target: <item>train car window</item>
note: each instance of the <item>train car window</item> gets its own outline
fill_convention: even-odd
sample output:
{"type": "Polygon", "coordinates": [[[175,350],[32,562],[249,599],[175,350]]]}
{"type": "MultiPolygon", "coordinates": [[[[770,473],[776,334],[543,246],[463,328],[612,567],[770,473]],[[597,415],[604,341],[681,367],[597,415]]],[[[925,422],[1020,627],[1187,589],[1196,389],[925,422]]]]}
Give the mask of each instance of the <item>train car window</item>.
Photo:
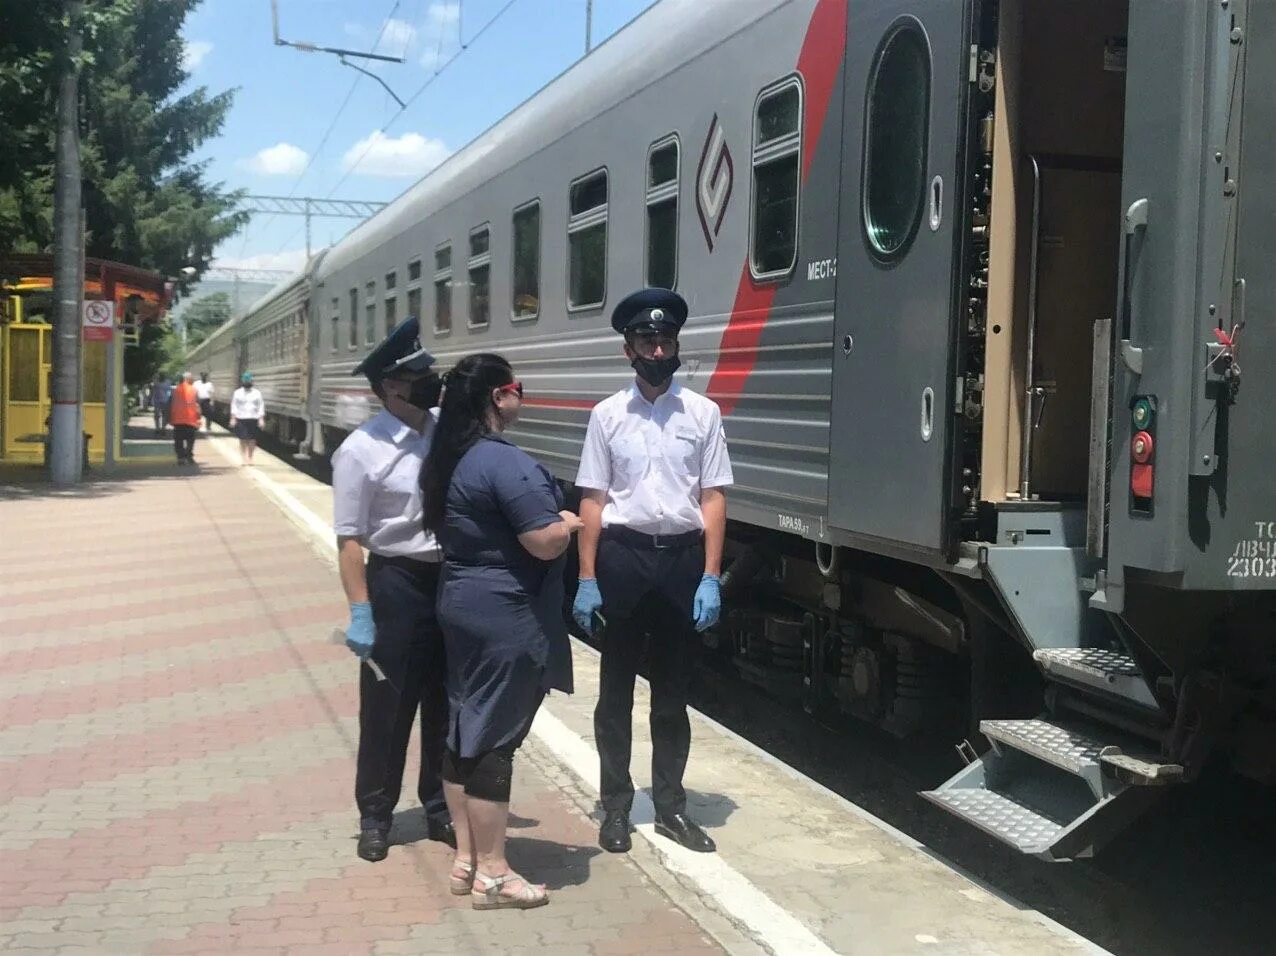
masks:
{"type": "Polygon", "coordinates": [[[409,289],[407,295],[407,312],[405,317],[416,317],[419,323],[423,318],[421,314],[421,291],[420,287],[409,289]]]}
{"type": "Polygon", "coordinates": [[[331,351],[335,353],[339,347],[340,307],[340,301],[338,297],[333,297],[331,301],[331,328],[332,332],[331,343],[331,351]]]}
{"type": "Polygon", "coordinates": [[[600,169],[576,180],[570,185],[569,200],[568,238],[569,251],[568,302],[569,309],[599,308],[605,301],[608,204],[608,175],[606,169],[600,169]]]}
{"type": "Polygon", "coordinates": [[[366,312],[365,327],[365,344],[370,346],[375,344],[377,340],[376,313],[376,282],[368,282],[366,287],[365,308],[366,312]]]}
{"type": "Polygon", "coordinates": [[[358,291],[356,287],[349,290],[349,298],[350,310],[348,344],[349,349],[355,349],[358,344],[358,291]]]}
{"type": "Polygon", "coordinates": [[[533,201],[515,210],[513,214],[513,238],[512,315],[515,320],[529,320],[538,317],[540,304],[539,285],[540,253],[540,201],[533,201]]]}
{"type": "Polygon", "coordinates": [[[472,329],[486,327],[490,318],[490,280],[491,264],[490,241],[490,227],[486,223],[472,230],[469,239],[470,253],[467,263],[469,282],[469,310],[468,327],[472,329]]]}
{"type": "Polygon", "coordinates": [[[392,295],[386,297],[384,305],[385,315],[385,334],[388,336],[393,330],[397,322],[397,298],[392,295]]]}
{"type": "Polygon", "coordinates": [[[385,276],[385,289],[387,293],[395,289],[397,285],[397,273],[393,271],[387,273],[385,276]]]}
{"type": "Polygon", "coordinates": [[[646,197],[647,221],[646,252],[646,274],[648,287],[676,288],[678,252],[678,214],[680,158],[678,140],[674,135],[654,144],[649,152],[646,197]]]}
{"type": "Polygon", "coordinates": [[[919,22],[910,17],[896,21],[878,47],[866,95],[862,191],[863,228],[872,253],[881,261],[897,260],[907,253],[920,223],[927,188],[926,179],[929,117],[930,57],[928,42],[919,22]]]}
{"type": "Polygon", "coordinates": [[[421,259],[415,259],[408,263],[408,281],[411,282],[419,281],[421,276],[421,259]]]}
{"type": "Polygon", "coordinates": [[[441,246],[435,251],[435,263],[436,269],[434,274],[435,306],[434,326],[436,334],[446,334],[451,332],[451,305],[452,293],[451,248],[449,243],[441,246]]]}
{"type": "Polygon", "coordinates": [[[802,89],[799,78],[791,77],[763,91],[756,102],[752,158],[753,182],[750,264],[753,277],[759,279],[778,279],[790,274],[796,262],[798,226],[801,141],[802,89]]]}

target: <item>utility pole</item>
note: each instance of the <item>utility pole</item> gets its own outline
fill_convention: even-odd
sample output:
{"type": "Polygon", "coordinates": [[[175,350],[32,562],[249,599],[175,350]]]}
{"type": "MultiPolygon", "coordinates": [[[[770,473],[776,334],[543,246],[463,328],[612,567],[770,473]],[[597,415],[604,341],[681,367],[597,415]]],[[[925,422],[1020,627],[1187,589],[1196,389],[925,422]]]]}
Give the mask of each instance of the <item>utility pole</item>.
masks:
{"type": "Polygon", "coordinates": [[[586,7],[585,18],[585,52],[587,56],[590,53],[592,48],[592,24],[593,0],[585,0],[586,7]]]}
{"type": "Polygon", "coordinates": [[[58,98],[56,142],[54,299],[56,303],[52,366],[52,407],[48,451],[52,481],[58,486],[77,484],[82,479],[81,354],[83,284],[80,277],[84,238],[81,229],[81,171],[78,128],[78,72],[83,40],[80,35],[83,0],[67,0],[69,28],[58,98]]]}

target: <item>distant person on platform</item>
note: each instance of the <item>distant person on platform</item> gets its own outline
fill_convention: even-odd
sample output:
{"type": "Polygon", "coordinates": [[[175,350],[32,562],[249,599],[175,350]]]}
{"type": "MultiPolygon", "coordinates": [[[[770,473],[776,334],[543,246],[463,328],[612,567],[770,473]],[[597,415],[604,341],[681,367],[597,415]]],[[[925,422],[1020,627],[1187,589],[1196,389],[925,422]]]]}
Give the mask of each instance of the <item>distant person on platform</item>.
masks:
{"type": "Polygon", "coordinates": [[[260,390],[254,386],[252,373],[245,371],[241,377],[241,386],[233,393],[230,411],[230,427],[239,439],[242,464],[251,465],[259,436],[260,430],[264,425],[264,399],[260,390]]]}
{"type": "Polygon", "coordinates": [[[151,398],[155,432],[156,436],[162,436],[168,424],[169,404],[173,390],[166,375],[159,375],[151,387],[151,398]]]}
{"type": "Polygon", "coordinates": [[[196,390],[192,383],[193,375],[189,372],[184,372],[180,382],[172,391],[169,407],[169,419],[173,427],[174,435],[174,446],[178,464],[194,464],[193,451],[196,434],[200,423],[200,412],[196,390]]]}
{"type": "Polygon", "coordinates": [[[204,432],[210,432],[212,421],[212,401],[215,390],[213,383],[209,381],[207,372],[201,372],[200,381],[194,384],[202,416],[204,420],[204,432]]]}

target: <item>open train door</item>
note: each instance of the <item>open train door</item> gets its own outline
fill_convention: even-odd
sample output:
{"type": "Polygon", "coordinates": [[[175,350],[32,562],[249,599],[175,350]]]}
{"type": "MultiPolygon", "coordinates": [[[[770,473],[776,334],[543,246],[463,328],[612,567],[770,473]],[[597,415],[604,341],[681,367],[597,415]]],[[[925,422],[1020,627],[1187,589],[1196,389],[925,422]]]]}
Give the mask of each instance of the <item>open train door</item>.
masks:
{"type": "Polygon", "coordinates": [[[961,182],[975,0],[880,0],[859,6],[849,20],[846,46],[842,191],[840,201],[830,444],[829,515],[833,528],[937,553],[948,550],[955,368],[954,346],[965,204],[961,182]]]}

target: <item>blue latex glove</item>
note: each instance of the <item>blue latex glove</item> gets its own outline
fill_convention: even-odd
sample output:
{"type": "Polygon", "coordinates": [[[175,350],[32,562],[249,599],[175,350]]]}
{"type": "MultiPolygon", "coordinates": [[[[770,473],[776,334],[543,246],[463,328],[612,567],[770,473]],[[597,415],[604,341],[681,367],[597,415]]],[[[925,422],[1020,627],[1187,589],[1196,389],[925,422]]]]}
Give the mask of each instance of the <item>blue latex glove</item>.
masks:
{"type": "Polygon", "coordinates": [[[596,579],[587,579],[581,578],[579,582],[572,610],[572,616],[583,631],[593,637],[594,629],[593,615],[603,607],[602,597],[596,579]]]}
{"type": "Polygon", "coordinates": [[[693,618],[697,632],[703,632],[718,622],[721,610],[720,577],[705,573],[702,578],[695,595],[693,607],[693,618]]]}
{"type": "Polygon", "coordinates": [[[371,606],[367,601],[350,604],[350,623],[346,631],[346,646],[361,660],[366,659],[372,651],[376,635],[371,606]]]}

